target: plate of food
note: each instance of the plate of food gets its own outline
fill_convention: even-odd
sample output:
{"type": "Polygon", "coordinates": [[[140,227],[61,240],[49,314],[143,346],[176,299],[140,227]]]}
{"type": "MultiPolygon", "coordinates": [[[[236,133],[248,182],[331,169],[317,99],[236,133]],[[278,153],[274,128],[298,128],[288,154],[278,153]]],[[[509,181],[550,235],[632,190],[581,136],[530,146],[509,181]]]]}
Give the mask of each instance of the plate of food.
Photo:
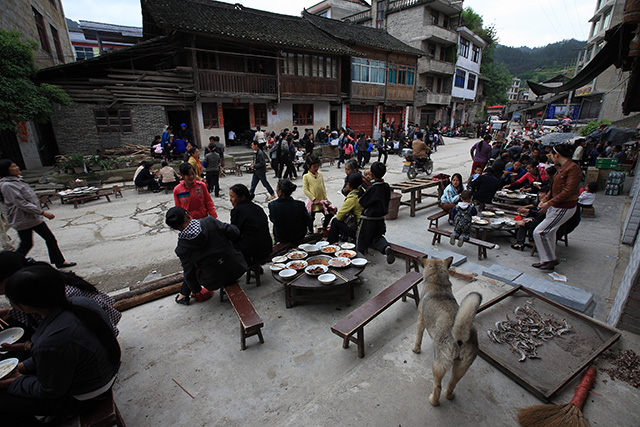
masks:
{"type": "Polygon", "coordinates": [[[517,194],[513,194],[514,193],[510,194],[506,194],[508,195],[505,197],[512,199],[518,199],[519,197],[519,195],[517,194]]]}
{"type": "Polygon", "coordinates": [[[495,213],[497,215],[504,215],[505,213],[504,211],[500,210],[496,210],[495,213]]]}
{"type": "Polygon", "coordinates": [[[305,269],[305,273],[312,276],[318,276],[323,274],[327,272],[328,271],[328,267],[323,265],[310,265],[312,266],[307,266],[305,269]]]}
{"type": "Polygon", "coordinates": [[[307,261],[301,260],[297,260],[293,261],[291,261],[285,265],[287,269],[297,270],[301,270],[307,267],[308,265],[307,261]]]}
{"type": "Polygon", "coordinates": [[[505,220],[504,224],[508,226],[512,227],[516,225],[516,222],[513,220],[505,220]]]}
{"type": "Polygon", "coordinates": [[[349,242],[340,244],[340,247],[343,249],[348,250],[355,249],[355,244],[353,243],[347,243],[349,242]]]}
{"type": "Polygon", "coordinates": [[[272,263],[283,263],[287,262],[288,259],[286,255],[282,255],[284,256],[277,256],[271,259],[272,263]]]}
{"type": "Polygon", "coordinates": [[[340,247],[336,245],[327,245],[321,249],[321,252],[327,254],[334,254],[340,250],[340,247]]]}
{"type": "Polygon", "coordinates": [[[318,279],[321,283],[325,284],[329,284],[335,281],[336,277],[334,274],[328,273],[327,274],[323,274],[319,276],[318,275],[318,279]]]}
{"type": "Polygon", "coordinates": [[[351,262],[352,261],[348,258],[344,257],[335,257],[329,261],[329,266],[339,268],[348,267],[351,262]]]}
{"type": "Polygon", "coordinates": [[[289,278],[295,276],[297,272],[295,271],[297,270],[289,269],[285,269],[283,270],[282,270],[278,273],[280,277],[285,278],[289,278]]]}
{"type": "Polygon", "coordinates": [[[356,257],[357,253],[355,251],[351,250],[342,250],[337,252],[336,252],[335,256],[338,257],[342,257],[351,259],[352,258],[356,257]]]}
{"type": "Polygon", "coordinates": [[[481,214],[482,216],[487,217],[494,217],[496,214],[494,212],[488,211],[482,211],[481,214]]]}
{"type": "Polygon", "coordinates": [[[8,375],[15,369],[19,362],[20,361],[16,358],[11,358],[0,361],[0,379],[1,379],[8,375]]]}
{"type": "Polygon", "coordinates": [[[301,251],[293,251],[287,254],[287,258],[290,260],[301,260],[307,257],[309,255],[305,252],[301,251]]]}
{"type": "Polygon", "coordinates": [[[8,344],[12,344],[16,342],[23,336],[24,332],[22,328],[17,327],[8,328],[0,331],[0,345],[5,343],[8,344]]]}
{"type": "Polygon", "coordinates": [[[270,266],[270,270],[273,271],[280,271],[286,268],[286,265],[282,263],[275,263],[270,266]]]}
{"type": "Polygon", "coordinates": [[[528,196],[528,194],[518,194],[517,196],[517,200],[518,199],[522,200],[527,198],[528,196]]]}
{"type": "Polygon", "coordinates": [[[325,247],[326,246],[330,245],[331,244],[327,241],[319,241],[316,243],[316,247],[317,246],[321,248],[325,247]]]}
{"type": "Polygon", "coordinates": [[[314,244],[302,244],[298,246],[298,249],[305,252],[309,254],[315,254],[319,253],[320,249],[320,247],[314,244]]]}
{"type": "Polygon", "coordinates": [[[480,219],[476,219],[472,221],[474,224],[481,225],[488,225],[489,223],[489,221],[488,220],[480,219]]]}
{"type": "Polygon", "coordinates": [[[319,255],[308,258],[307,261],[308,265],[324,265],[326,266],[329,265],[329,261],[334,258],[330,257],[332,256],[324,255],[319,255]]]}
{"type": "Polygon", "coordinates": [[[368,262],[368,260],[364,258],[355,258],[351,260],[351,264],[354,266],[359,267],[365,266],[368,262]]]}

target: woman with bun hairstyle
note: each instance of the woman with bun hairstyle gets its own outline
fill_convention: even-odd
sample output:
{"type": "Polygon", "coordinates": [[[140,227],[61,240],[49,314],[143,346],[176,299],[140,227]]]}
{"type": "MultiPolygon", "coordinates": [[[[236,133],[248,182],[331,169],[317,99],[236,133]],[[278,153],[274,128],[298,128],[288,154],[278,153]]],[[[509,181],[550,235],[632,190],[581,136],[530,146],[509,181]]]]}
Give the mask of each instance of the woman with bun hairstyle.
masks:
{"type": "Polygon", "coordinates": [[[279,197],[268,205],[269,211],[269,217],[273,225],[273,233],[275,241],[281,243],[293,243],[298,244],[303,240],[312,225],[312,218],[302,201],[293,199],[292,194],[297,186],[288,179],[284,179],[278,182],[276,192],[279,197]]]}
{"type": "Polygon", "coordinates": [[[253,202],[248,188],[243,184],[236,184],[231,186],[229,191],[230,201],[233,207],[230,217],[230,222],[238,228],[240,232],[240,236],[236,244],[243,254],[248,265],[261,264],[267,260],[272,250],[272,239],[269,232],[268,219],[262,207],[253,202]]]}
{"type": "Polygon", "coordinates": [[[551,157],[558,171],[553,178],[551,196],[547,201],[539,203],[539,209],[546,212],[545,220],[538,225],[533,233],[534,239],[541,261],[531,266],[544,270],[553,270],[558,263],[556,255],[556,237],[558,229],[575,214],[579,193],[579,185],[582,179],[582,173],[580,167],[572,160],[573,146],[566,144],[560,144],[552,148],[551,157]]]}

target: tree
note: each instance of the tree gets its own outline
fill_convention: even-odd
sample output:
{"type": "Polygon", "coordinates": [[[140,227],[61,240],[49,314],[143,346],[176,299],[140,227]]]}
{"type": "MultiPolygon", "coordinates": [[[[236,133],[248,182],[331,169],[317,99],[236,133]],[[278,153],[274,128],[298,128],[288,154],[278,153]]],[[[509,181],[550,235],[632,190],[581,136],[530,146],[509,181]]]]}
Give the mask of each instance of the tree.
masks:
{"type": "Polygon", "coordinates": [[[0,130],[16,130],[16,122],[33,120],[39,122],[44,122],[48,121],[53,112],[53,103],[67,105],[71,103],[69,96],[58,86],[43,83],[38,85],[34,80],[37,70],[33,58],[33,53],[37,48],[37,44],[31,40],[22,41],[22,34],[15,31],[0,30],[0,130]]]}

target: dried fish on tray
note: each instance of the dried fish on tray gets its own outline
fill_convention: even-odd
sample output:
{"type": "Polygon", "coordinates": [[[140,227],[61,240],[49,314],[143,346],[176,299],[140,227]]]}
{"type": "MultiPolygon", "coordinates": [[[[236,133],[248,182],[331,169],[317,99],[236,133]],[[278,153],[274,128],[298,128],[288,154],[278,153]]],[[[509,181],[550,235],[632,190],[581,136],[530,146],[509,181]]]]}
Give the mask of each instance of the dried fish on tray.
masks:
{"type": "Polygon", "coordinates": [[[508,344],[513,352],[519,355],[518,362],[523,362],[528,358],[541,358],[537,353],[537,348],[542,345],[546,341],[573,331],[573,327],[569,325],[566,319],[558,320],[552,313],[548,318],[543,318],[536,310],[531,307],[532,301],[526,301],[523,307],[517,305],[514,311],[515,319],[510,319],[507,313],[505,321],[499,321],[495,322],[495,329],[488,329],[487,334],[496,344],[508,344]]]}

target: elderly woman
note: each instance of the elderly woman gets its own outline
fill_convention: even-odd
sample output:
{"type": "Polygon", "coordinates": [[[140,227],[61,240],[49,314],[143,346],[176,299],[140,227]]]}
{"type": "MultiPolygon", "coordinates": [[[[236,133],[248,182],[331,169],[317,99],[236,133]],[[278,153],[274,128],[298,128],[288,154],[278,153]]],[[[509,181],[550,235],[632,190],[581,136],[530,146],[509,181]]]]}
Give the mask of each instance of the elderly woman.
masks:
{"type": "Polygon", "coordinates": [[[562,144],[552,147],[552,158],[557,168],[557,172],[553,179],[551,195],[548,201],[539,203],[539,209],[546,212],[546,217],[535,229],[533,234],[536,247],[540,255],[540,262],[531,266],[544,270],[553,270],[558,263],[556,255],[556,237],[558,229],[565,223],[571,219],[576,212],[579,193],[579,185],[582,178],[582,173],[580,167],[572,161],[573,147],[567,144],[562,144]]]}
{"type": "Polygon", "coordinates": [[[206,181],[202,177],[202,164],[199,157],[199,151],[197,147],[191,147],[188,152],[189,156],[187,160],[187,163],[191,164],[196,174],[196,180],[201,181],[206,181]]]}
{"type": "Polygon", "coordinates": [[[236,243],[237,246],[241,251],[248,265],[252,265],[257,263],[261,264],[267,260],[272,250],[272,239],[269,232],[268,219],[262,207],[252,202],[252,198],[247,187],[242,184],[234,184],[229,191],[230,201],[233,207],[231,211],[231,224],[235,225],[239,230],[240,236],[236,243]]]}
{"type": "Polygon", "coordinates": [[[276,192],[279,197],[268,205],[269,211],[269,217],[273,225],[273,233],[275,241],[281,243],[293,243],[298,244],[303,240],[312,225],[312,219],[303,202],[295,199],[291,196],[297,186],[288,179],[284,179],[278,182],[276,192]]]}
{"type": "Polygon", "coordinates": [[[68,299],[65,295],[65,281],[60,272],[45,264],[25,268],[11,276],[6,284],[6,295],[13,307],[28,314],[36,314],[44,318],[32,336],[31,357],[18,365],[16,370],[0,381],[0,416],[4,425],[19,426],[38,425],[33,415],[47,416],[72,415],[90,410],[105,399],[115,381],[120,364],[121,351],[106,313],[93,301],[80,297],[68,299]]]}
{"type": "Polygon", "coordinates": [[[55,237],[42,218],[52,219],[56,217],[50,212],[46,212],[41,209],[38,197],[28,184],[22,180],[19,166],[8,159],[0,159],[0,200],[4,202],[7,212],[7,216],[9,223],[18,233],[20,244],[16,251],[26,256],[33,245],[33,232],[35,232],[45,240],[51,263],[60,268],[76,266],[76,262],[66,262],[64,257],[59,248],[55,237]]]}
{"type": "Polygon", "coordinates": [[[308,198],[307,207],[314,220],[316,215],[320,213],[324,216],[322,228],[324,234],[336,210],[327,199],[327,194],[323,175],[319,170],[321,163],[317,156],[312,155],[307,159],[308,171],[303,177],[303,191],[308,198]]]}

